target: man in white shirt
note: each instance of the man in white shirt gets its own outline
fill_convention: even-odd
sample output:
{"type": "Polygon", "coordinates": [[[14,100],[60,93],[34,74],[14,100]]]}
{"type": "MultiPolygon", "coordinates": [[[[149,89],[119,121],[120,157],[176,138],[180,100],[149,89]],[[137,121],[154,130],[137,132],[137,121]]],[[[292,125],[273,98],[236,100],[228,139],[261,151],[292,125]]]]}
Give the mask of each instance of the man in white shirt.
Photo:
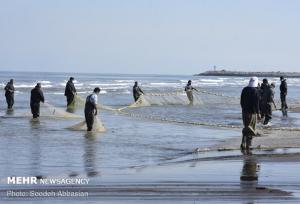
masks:
{"type": "Polygon", "coordinates": [[[97,110],[98,96],[100,92],[100,88],[98,87],[96,87],[91,95],[87,96],[85,106],[85,111],[84,109],[85,115],[85,116],[87,127],[87,131],[92,131],[93,128],[94,118],[97,114],[97,110]]]}

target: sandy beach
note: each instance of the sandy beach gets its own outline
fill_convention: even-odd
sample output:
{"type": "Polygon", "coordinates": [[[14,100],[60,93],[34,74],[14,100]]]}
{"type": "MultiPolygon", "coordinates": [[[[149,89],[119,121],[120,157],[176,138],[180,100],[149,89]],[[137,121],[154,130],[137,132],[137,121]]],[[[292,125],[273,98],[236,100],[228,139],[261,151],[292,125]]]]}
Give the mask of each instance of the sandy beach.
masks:
{"type": "MultiPolygon", "coordinates": [[[[5,196],[8,190],[27,192],[32,192],[34,191],[43,192],[47,191],[56,192],[64,191],[88,193],[88,197],[78,197],[76,201],[83,201],[88,199],[90,203],[139,203],[142,201],[146,203],[200,203],[204,202],[209,203],[288,203],[296,203],[300,201],[300,182],[298,174],[298,166],[300,165],[299,138],[298,132],[274,131],[265,130],[263,136],[254,138],[254,148],[248,152],[242,152],[238,149],[240,138],[234,138],[224,141],[208,150],[191,153],[179,158],[173,159],[169,159],[161,164],[153,165],[134,166],[113,172],[103,172],[100,177],[93,177],[89,185],[79,186],[28,186],[19,188],[15,186],[1,186],[1,199],[17,203],[22,200],[31,199],[29,196],[24,198],[9,197],[5,196]]],[[[58,201],[69,202],[71,198],[65,197],[54,197],[53,199],[58,201]]],[[[45,197],[35,197],[34,201],[41,202],[45,197]]]]}

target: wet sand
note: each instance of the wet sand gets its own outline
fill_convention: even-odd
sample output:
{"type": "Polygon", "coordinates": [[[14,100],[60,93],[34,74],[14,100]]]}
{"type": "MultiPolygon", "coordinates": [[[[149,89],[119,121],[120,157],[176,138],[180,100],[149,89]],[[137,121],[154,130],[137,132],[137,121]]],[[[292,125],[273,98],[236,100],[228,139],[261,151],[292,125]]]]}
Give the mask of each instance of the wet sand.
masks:
{"type": "MultiPolygon", "coordinates": [[[[138,203],[142,202],[153,203],[169,202],[176,203],[195,203],[199,202],[212,203],[279,203],[286,202],[295,203],[300,202],[300,180],[298,171],[300,163],[300,132],[296,131],[261,129],[262,136],[253,138],[253,150],[241,152],[239,149],[241,137],[227,139],[209,148],[200,148],[192,152],[176,157],[163,159],[161,163],[150,165],[134,166],[113,171],[103,171],[98,175],[89,176],[91,182],[87,185],[76,186],[65,185],[61,186],[45,185],[34,186],[30,185],[1,185],[0,190],[1,200],[16,203],[26,200],[52,204],[53,200],[62,203],[75,199],[71,197],[15,197],[6,196],[9,190],[26,192],[35,191],[55,191],[86,192],[89,196],[76,197],[76,201],[84,202],[122,203],[138,203]]],[[[84,175],[74,174],[62,177],[76,178],[84,175]]]]}
{"type": "MultiPolygon", "coordinates": [[[[268,149],[273,150],[271,149],[286,148],[299,148],[300,146],[300,131],[278,130],[259,129],[259,133],[260,131],[261,136],[254,137],[252,141],[252,147],[255,149],[268,149]]],[[[241,141],[241,136],[240,138],[236,137],[238,138],[227,139],[229,140],[224,141],[217,145],[211,148],[213,150],[230,150],[239,149],[241,141]]]]}
{"type": "Polygon", "coordinates": [[[298,196],[300,191],[299,181],[296,170],[289,175],[284,174],[284,168],[292,168],[300,164],[288,163],[275,171],[271,174],[267,172],[275,166],[273,166],[277,161],[275,156],[271,163],[263,164],[258,162],[254,159],[254,165],[258,167],[254,172],[248,169],[250,176],[258,171],[258,180],[246,181],[241,180],[241,175],[245,175],[245,168],[246,162],[236,159],[229,161],[205,161],[189,162],[141,168],[137,168],[125,171],[118,175],[108,174],[103,174],[100,178],[94,179],[91,185],[77,186],[48,186],[6,187],[2,187],[0,193],[2,201],[11,201],[8,203],[18,203],[25,200],[31,200],[44,203],[52,203],[54,200],[61,203],[75,199],[68,197],[35,197],[33,200],[31,197],[13,198],[6,196],[7,190],[29,192],[34,190],[39,192],[48,191],[53,191],[88,192],[88,197],[76,197],[77,202],[101,203],[166,203],[170,202],[175,203],[203,203],[266,203],[281,203],[283,202],[296,203],[300,201],[298,196]],[[263,172],[260,168],[265,169],[263,172]],[[277,179],[280,174],[281,178],[277,179]],[[220,169],[222,167],[226,169],[220,169]]]}
{"type": "MultiPolygon", "coordinates": [[[[25,200],[35,201],[39,203],[52,203],[54,199],[59,203],[64,203],[71,200],[74,202],[74,198],[64,197],[8,197],[6,192],[10,190],[29,192],[33,190],[40,191],[58,191],[87,192],[89,197],[76,197],[76,201],[94,203],[165,203],[169,202],[176,203],[253,203],[257,202],[264,203],[281,203],[285,202],[295,203],[300,202],[300,180],[298,171],[300,163],[300,132],[296,131],[261,129],[262,136],[253,138],[253,149],[249,152],[241,152],[239,148],[241,139],[236,131],[237,136],[223,141],[208,148],[201,148],[183,155],[162,159],[161,163],[151,165],[135,166],[128,168],[122,168],[115,171],[103,170],[101,174],[90,176],[91,184],[82,186],[71,186],[67,185],[61,186],[24,186],[0,185],[0,196],[2,201],[13,203],[18,203],[25,200]]],[[[84,176],[75,174],[62,177],[79,177],[84,176]]]]}

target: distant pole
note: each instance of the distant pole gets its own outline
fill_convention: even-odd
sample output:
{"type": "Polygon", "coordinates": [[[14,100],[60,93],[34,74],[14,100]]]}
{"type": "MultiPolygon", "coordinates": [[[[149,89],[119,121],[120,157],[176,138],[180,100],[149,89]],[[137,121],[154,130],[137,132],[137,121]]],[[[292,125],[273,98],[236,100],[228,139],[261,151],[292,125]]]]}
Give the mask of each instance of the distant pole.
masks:
{"type": "Polygon", "coordinates": [[[214,65],[214,71],[216,71],[216,65],[214,65]]]}

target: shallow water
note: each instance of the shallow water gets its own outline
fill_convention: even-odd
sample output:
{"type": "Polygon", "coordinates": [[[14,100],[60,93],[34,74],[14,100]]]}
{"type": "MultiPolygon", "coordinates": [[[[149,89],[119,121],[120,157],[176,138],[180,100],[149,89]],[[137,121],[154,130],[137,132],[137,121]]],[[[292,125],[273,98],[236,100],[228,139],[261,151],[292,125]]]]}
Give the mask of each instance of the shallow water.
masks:
{"type": "MultiPolygon", "coordinates": [[[[9,115],[6,115],[4,93],[0,98],[1,106],[0,117],[0,179],[4,180],[8,176],[28,176],[63,177],[73,175],[81,175],[94,178],[96,183],[103,175],[112,180],[118,180],[117,175],[125,171],[137,168],[165,164],[174,161],[194,157],[191,153],[197,148],[207,148],[215,145],[229,138],[241,136],[241,128],[224,128],[210,127],[199,125],[191,125],[186,123],[206,123],[211,125],[218,124],[240,127],[242,123],[238,97],[243,86],[247,85],[247,78],[194,77],[182,76],[107,75],[93,74],[31,73],[14,73],[0,72],[0,89],[10,77],[15,79],[17,92],[15,98],[14,112],[9,115]],[[65,128],[82,121],[82,119],[72,119],[48,117],[41,117],[39,122],[32,122],[29,115],[29,92],[37,80],[42,82],[45,97],[48,103],[65,110],[64,84],[70,75],[74,76],[77,81],[75,85],[79,95],[84,99],[96,85],[104,89],[99,99],[102,104],[117,108],[130,105],[133,101],[131,91],[132,85],[135,80],[139,80],[145,93],[171,93],[182,90],[187,80],[192,78],[195,87],[208,91],[217,95],[199,93],[204,104],[195,106],[175,105],[140,107],[123,110],[127,113],[133,113],[142,117],[138,118],[132,117],[111,111],[101,110],[99,116],[107,131],[103,133],[88,134],[84,131],[71,131],[65,128]],[[166,120],[152,120],[149,116],[166,120]],[[220,92],[226,96],[219,96],[220,92]],[[182,123],[171,122],[175,120],[182,123]]],[[[274,113],[273,123],[275,127],[300,127],[299,113],[290,113],[289,118],[283,121],[279,110],[274,113]]],[[[295,102],[300,98],[298,79],[289,79],[289,100],[295,102]]],[[[219,180],[218,171],[213,174],[203,175],[208,181],[219,180]]],[[[191,177],[179,170],[185,180],[194,180],[197,171],[202,172],[201,168],[191,174],[191,177]]],[[[274,176],[269,168],[262,170],[262,180],[266,180],[268,176],[274,176]]],[[[239,180],[239,173],[234,173],[234,175],[223,182],[229,182],[239,180]]],[[[218,163],[216,167],[210,164],[206,168],[223,168],[224,163],[218,163]]],[[[145,174],[138,174],[128,178],[147,178],[145,174]]],[[[83,108],[77,108],[75,114],[83,116],[83,108]]],[[[236,167],[240,171],[242,165],[240,161],[236,167]]],[[[150,173],[154,173],[154,178],[156,169],[150,169],[150,173]]],[[[278,87],[277,86],[276,96],[278,100],[278,87]]],[[[241,155],[240,151],[233,154],[241,155]]],[[[235,162],[231,166],[235,168],[235,162]]]]}

